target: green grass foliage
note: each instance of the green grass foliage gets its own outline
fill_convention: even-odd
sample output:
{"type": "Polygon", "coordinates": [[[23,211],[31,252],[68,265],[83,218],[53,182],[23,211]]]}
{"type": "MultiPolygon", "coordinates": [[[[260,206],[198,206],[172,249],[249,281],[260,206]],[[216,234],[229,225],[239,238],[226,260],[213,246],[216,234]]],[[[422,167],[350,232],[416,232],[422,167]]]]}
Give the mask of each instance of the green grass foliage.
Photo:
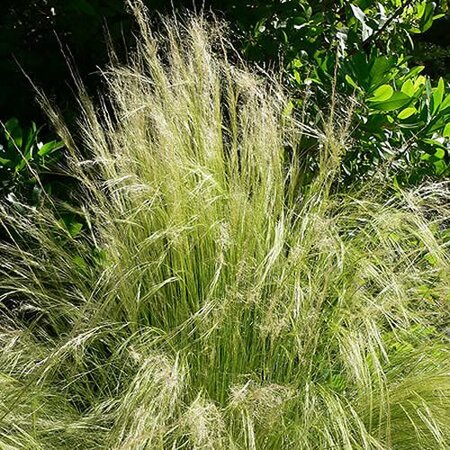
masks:
{"type": "Polygon", "coordinates": [[[71,153],[69,170],[82,186],[83,230],[72,230],[48,208],[34,209],[13,201],[0,206],[0,221],[8,238],[1,243],[0,284],[0,448],[5,449],[229,450],[246,449],[447,449],[450,444],[450,366],[446,325],[450,282],[449,240],[446,231],[450,217],[450,192],[447,183],[435,184],[391,194],[381,180],[342,193],[334,188],[340,159],[351,144],[344,122],[336,112],[322,132],[311,130],[286,113],[284,94],[273,79],[255,75],[241,63],[228,61],[229,48],[220,26],[206,25],[200,18],[183,25],[168,21],[162,38],[151,34],[141,7],[134,7],[141,31],[135,53],[124,66],[114,62],[105,72],[108,93],[96,108],[80,87],[80,135],[92,155],[82,158],[49,102],[46,107],[71,153]],[[322,144],[318,174],[308,186],[301,182],[302,135],[315,132],[322,144]]]}

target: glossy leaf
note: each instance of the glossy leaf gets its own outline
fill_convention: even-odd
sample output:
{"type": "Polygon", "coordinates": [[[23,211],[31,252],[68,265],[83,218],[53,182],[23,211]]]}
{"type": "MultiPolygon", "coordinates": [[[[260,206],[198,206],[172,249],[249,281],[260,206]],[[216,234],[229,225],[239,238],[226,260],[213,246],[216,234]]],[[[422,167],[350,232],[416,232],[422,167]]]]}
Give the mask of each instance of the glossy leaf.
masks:
{"type": "Polygon", "coordinates": [[[403,120],[408,118],[417,112],[416,108],[414,107],[409,107],[404,109],[398,114],[397,118],[403,120]]]}
{"type": "Polygon", "coordinates": [[[449,108],[450,108],[450,94],[447,94],[447,95],[443,101],[442,102],[440,107],[440,111],[443,112],[449,108]]]}
{"type": "Polygon", "coordinates": [[[447,123],[444,129],[443,134],[444,137],[450,137],[450,123],[447,123]]]}
{"type": "Polygon", "coordinates": [[[414,84],[412,80],[411,79],[407,79],[403,84],[401,88],[401,91],[407,95],[412,97],[414,95],[415,91],[414,84]]]}
{"type": "Polygon", "coordinates": [[[432,2],[427,2],[424,12],[421,18],[420,29],[422,33],[426,31],[432,26],[433,22],[435,6],[436,5],[432,2]]]}
{"type": "Polygon", "coordinates": [[[433,114],[436,113],[440,106],[443,99],[445,88],[444,83],[444,79],[443,81],[442,76],[439,80],[438,85],[434,90],[432,99],[433,101],[433,108],[432,110],[433,114]]]}
{"type": "Polygon", "coordinates": [[[383,85],[375,90],[372,97],[368,99],[368,101],[375,102],[383,102],[391,98],[394,92],[394,89],[389,85],[383,85]]]}
{"type": "Polygon", "coordinates": [[[405,94],[401,92],[395,92],[388,100],[377,102],[373,102],[370,106],[374,109],[382,111],[393,111],[407,105],[411,100],[411,98],[405,94]]]}
{"type": "Polygon", "coordinates": [[[45,144],[39,149],[38,154],[40,156],[45,156],[63,147],[63,143],[59,141],[54,140],[45,144]]]}
{"type": "Polygon", "coordinates": [[[353,14],[358,21],[362,23],[360,24],[365,24],[366,22],[366,16],[364,12],[356,5],[352,4],[350,4],[353,14]]]}

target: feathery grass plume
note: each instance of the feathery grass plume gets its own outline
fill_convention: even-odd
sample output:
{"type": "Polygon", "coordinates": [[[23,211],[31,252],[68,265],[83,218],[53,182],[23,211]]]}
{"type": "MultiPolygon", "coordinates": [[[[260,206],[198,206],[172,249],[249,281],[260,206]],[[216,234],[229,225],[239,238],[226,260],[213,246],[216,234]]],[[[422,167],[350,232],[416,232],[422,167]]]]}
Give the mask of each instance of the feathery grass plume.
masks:
{"type": "Polygon", "coordinates": [[[450,444],[450,367],[446,334],[450,278],[449,239],[450,193],[448,184],[431,185],[391,195],[382,182],[338,194],[330,189],[346,144],[345,127],[327,126],[317,178],[305,187],[298,184],[302,133],[311,131],[285,113],[285,97],[277,83],[255,75],[241,63],[231,64],[225,55],[228,47],[221,28],[194,17],[185,24],[167,21],[163,36],[152,36],[142,4],[134,1],[131,5],[141,29],[135,54],[125,67],[115,62],[104,72],[108,88],[102,106],[96,107],[82,91],[80,129],[90,157],[81,158],[65,128],[61,131],[71,149],[69,166],[82,188],[83,232],[74,237],[49,207],[36,210],[18,204],[0,205],[0,221],[10,239],[1,243],[0,302],[2,306],[0,368],[0,447],[7,449],[205,449],[446,449],[450,444]]]}

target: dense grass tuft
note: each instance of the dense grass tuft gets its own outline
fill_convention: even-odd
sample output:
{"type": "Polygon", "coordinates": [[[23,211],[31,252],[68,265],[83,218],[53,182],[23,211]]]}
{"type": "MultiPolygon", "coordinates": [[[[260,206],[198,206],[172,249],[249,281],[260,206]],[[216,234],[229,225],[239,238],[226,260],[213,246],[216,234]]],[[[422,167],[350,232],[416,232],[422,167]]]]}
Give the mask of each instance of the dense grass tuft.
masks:
{"type": "Polygon", "coordinates": [[[450,215],[450,192],[447,184],[425,186],[410,192],[389,193],[382,181],[341,194],[333,188],[341,156],[348,145],[345,126],[325,126],[317,176],[308,186],[300,182],[302,134],[312,132],[285,113],[283,91],[271,80],[261,79],[240,64],[232,65],[221,48],[227,46],[220,29],[195,18],[186,26],[168,22],[163,38],[152,36],[139,3],[134,10],[142,31],[136,53],[126,67],[114,63],[105,73],[108,89],[104,107],[96,109],[84,93],[80,91],[82,140],[93,155],[81,158],[55,112],[48,109],[71,151],[70,170],[83,187],[84,231],[74,237],[49,207],[36,210],[14,203],[0,207],[0,221],[10,237],[1,245],[0,298],[2,304],[0,371],[0,448],[5,449],[172,449],[447,449],[450,444],[450,367],[446,329],[450,280],[449,238],[446,229],[450,215]]]}

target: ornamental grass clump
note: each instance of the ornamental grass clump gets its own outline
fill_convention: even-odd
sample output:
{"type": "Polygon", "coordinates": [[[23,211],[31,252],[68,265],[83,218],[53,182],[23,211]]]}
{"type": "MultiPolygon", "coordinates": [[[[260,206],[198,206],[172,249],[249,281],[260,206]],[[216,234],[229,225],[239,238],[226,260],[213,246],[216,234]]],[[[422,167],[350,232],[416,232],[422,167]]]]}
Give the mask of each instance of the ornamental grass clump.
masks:
{"type": "Polygon", "coordinates": [[[151,35],[141,3],[132,3],[141,30],[135,52],[125,66],[114,61],[104,74],[108,91],[96,107],[80,87],[80,140],[91,153],[82,157],[70,135],[48,102],[45,106],[69,149],[68,171],[79,183],[83,230],[76,234],[48,205],[34,210],[14,201],[0,207],[0,219],[6,238],[1,244],[0,291],[2,314],[0,329],[0,447],[6,449],[125,449],[129,450],[196,449],[447,449],[450,444],[450,367],[447,332],[450,275],[449,240],[450,192],[447,183],[425,185],[414,190],[390,192],[383,180],[342,192],[336,186],[340,158],[350,144],[345,124],[336,119],[320,132],[309,129],[287,113],[285,96],[275,81],[253,73],[234,55],[230,56],[222,28],[194,17],[186,25],[166,21],[163,37],[151,35]],[[302,135],[315,132],[322,143],[314,180],[302,183],[302,135]]]}

